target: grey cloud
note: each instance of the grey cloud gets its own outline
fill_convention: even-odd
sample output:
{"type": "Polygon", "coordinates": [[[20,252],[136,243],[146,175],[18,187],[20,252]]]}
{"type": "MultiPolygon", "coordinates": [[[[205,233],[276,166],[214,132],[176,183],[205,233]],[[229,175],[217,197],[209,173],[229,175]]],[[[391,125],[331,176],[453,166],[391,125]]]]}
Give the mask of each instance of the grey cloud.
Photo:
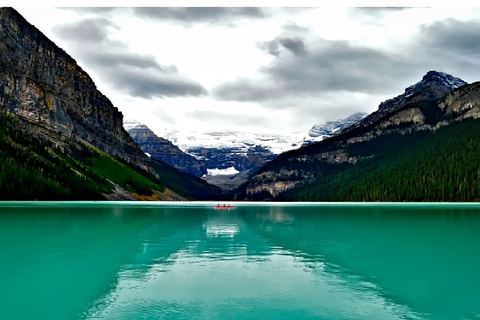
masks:
{"type": "Polygon", "coordinates": [[[277,41],[273,40],[275,41],[270,41],[260,42],[256,44],[257,48],[258,48],[274,56],[279,56],[280,52],[279,44],[278,41],[277,41]]]}
{"type": "Polygon", "coordinates": [[[300,26],[297,24],[290,22],[283,26],[283,29],[286,34],[293,35],[300,35],[310,33],[311,30],[310,29],[306,27],[300,26]]]}
{"type": "Polygon", "coordinates": [[[177,73],[178,69],[174,66],[163,66],[158,63],[153,56],[147,55],[140,55],[132,53],[113,52],[105,51],[91,50],[80,52],[79,56],[83,57],[84,61],[90,64],[103,67],[133,67],[143,69],[151,68],[166,73],[177,73]]]}
{"type": "Polygon", "coordinates": [[[423,36],[422,40],[426,46],[437,49],[451,51],[461,54],[465,54],[478,56],[480,52],[480,21],[476,20],[472,21],[460,21],[452,19],[447,19],[449,20],[439,21],[427,26],[423,26],[421,30],[423,36]]]}
{"type": "Polygon", "coordinates": [[[216,112],[210,111],[195,110],[186,114],[186,116],[198,120],[213,121],[211,120],[220,121],[224,124],[240,125],[251,126],[263,126],[270,120],[259,116],[253,116],[237,114],[216,112]]]}
{"type": "Polygon", "coordinates": [[[159,64],[154,56],[137,54],[129,51],[124,43],[116,41],[112,41],[109,37],[110,32],[109,28],[117,27],[108,20],[103,19],[86,19],[68,24],[54,27],[54,33],[71,45],[69,51],[75,54],[79,61],[90,67],[105,81],[114,87],[133,96],[149,99],[156,97],[195,96],[206,95],[207,91],[199,83],[181,76],[178,71],[176,66],[159,64]]]}
{"type": "Polygon", "coordinates": [[[279,41],[282,46],[289,50],[296,55],[302,55],[306,53],[305,46],[305,45],[302,39],[298,38],[280,38],[279,41]]]}
{"type": "Polygon", "coordinates": [[[63,39],[70,41],[75,41],[85,43],[99,43],[103,42],[107,40],[109,31],[107,29],[116,27],[113,23],[106,19],[102,18],[93,18],[91,19],[87,19],[63,25],[54,26],[53,30],[54,34],[63,39]]]}
{"type": "Polygon", "coordinates": [[[75,11],[79,13],[97,13],[101,14],[111,12],[119,8],[115,7],[61,7],[60,9],[70,10],[75,11]]]}
{"type": "Polygon", "coordinates": [[[376,17],[386,14],[391,13],[397,12],[405,10],[410,9],[409,7],[357,7],[355,8],[351,8],[351,12],[352,11],[354,15],[359,14],[366,15],[370,15],[376,17]]]}
{"type": "Polygon", "coordinates": [[[188,79],[184,79],[176,75],[168,75],[156,72],[146,72],[145,70],[137,69],[122,69],[124,70],[118,69],[106,70],[108,76],[105,80],[111,83],[116,88],[120,90],[124,90],[128,93],[133,96],[149,99],[156,97],[196,96],[206,95],[207,91],[199,84],[188,79]]]}
{"type": "Polygon", "coordinates": [[[460,21],[452,19],[448,19],[443,21],[438,21],[428,25],[423,25],[420,29],[417,37],[411,40],[414,43],[407,54],[409,58],[417,62],[418,65],[422,66],[422,70],[430,70],[432,69],[446,72],[470,82],[479,81],[478,72],[480,65],[480,20],[460,21]]]}
{"type": "Polygon", "coordinates": [[[269,53],[270,54],[278,57],[281,53],[281,47],[288,50],[295,55],[302,55],[307,53],[303,39],[296,37],[279,37],[271,41],[262,42],[257,44],[257,47],[269,53]]]}
{"type": "Polygon", "coordinates": [[[415,67],[415,62],[409,62],[378,50],[352,46],[346,42],[334,41],[322,41],[315,47],[309,49],[308,54],[300,55],[281,55],[269,65],[261,69],[262,79],[242,79],[224,84],[214,89],[214,94],[218,99],[245,101],[264,101],[292,96],[311,95],[326,92],[337,92],[344,91],[377,94],[387,92],[398,85],[398,80],[406,77],[415,67]]]}
{"type": "Polygon", "coordinates": [[[173,20],[186,23],[197,22],[222,22],[221,18],[227,20],[234,18],[250,18],[254,19],[263,18],[267,15],[262,8],[244,7],[157,7],[149,8],[144,7],[140,8],[135,8],[134,11],[138,16],[161,20],[173,20]]]}
{"type": "Polygon", "coordinates": [[[257,81],[246,79],[241,79],[230,83],[226,83],[217,87],[213,91],[214,96],[222,100],[237,101],[265,101],[280,98],[282,95],[279,89],[272,84],[267,82],[257,81]]]}

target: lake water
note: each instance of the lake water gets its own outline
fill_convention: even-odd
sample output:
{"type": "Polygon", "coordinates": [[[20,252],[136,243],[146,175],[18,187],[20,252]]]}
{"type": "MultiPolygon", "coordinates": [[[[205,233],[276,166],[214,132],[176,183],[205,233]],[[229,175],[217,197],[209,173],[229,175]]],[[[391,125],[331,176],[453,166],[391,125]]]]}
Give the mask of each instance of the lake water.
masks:
{"type": "Polygon", "coordinates": [[[457,204],[316,204],[289,205],[275,204],[236,204],[235,209],[226,211],[214,210],[212,203],[157,204],[108,202],[30,203],[1,202],[0,209],[0,319],[344,319],[480,319],[480,205],[457,204]]]}

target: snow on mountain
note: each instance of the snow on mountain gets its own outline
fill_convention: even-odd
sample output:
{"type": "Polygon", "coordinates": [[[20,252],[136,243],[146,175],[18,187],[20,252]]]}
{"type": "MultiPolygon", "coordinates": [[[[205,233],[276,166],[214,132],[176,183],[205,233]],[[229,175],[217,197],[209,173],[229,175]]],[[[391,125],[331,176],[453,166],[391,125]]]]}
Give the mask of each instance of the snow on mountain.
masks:
{"type": "Polygon", "coordinates": [[[140,122],[132,119],[125,119],[123,122],[123,126],[124,128],[127,132],[132,129],[136,127],[136,126],[143,125],[140,122]]]}
{"type": "Polygon", "coordinates": [[[445,87],[449,91],[450,91],[467,84],[468,83],[459,78],[453,76],[444,72],[441,72],[432,70],[426,73],[422,79],[422,80],[413,85],[406,88],[404,93],[407,95],[414,92],[419,91],[423,89],[426,83],[431,82],[436,82],[436,84],[445,87]]]}
{"type": "Polygon", "coordinates": [[[304,140],[304,144],[307,144],[320,141],[332,136],[341,132],[345,129],[358,122],[366,116],[367,116],[367,113],[358,112],[346,118],[333,121],[328,121],[324,124],[318,125],[313,126],[308,133],[308,136],[304,140]]]}
{"type": "Polygon", "coordinates": [[[184,151],[191,154],[191,149],[202,148],[235,149],[240,153],[247,155],[247,151],[254,146],[261,146],[267,149],[274,154],[278,154],[282,152],[300,147],[303,142],[304,133],[297,132],[283,135],[277,134],[271,134],[223,130],[199,132],[200,131],[191,132],[165,129],[163,133],[159,133],[161,136],[170,141],[184,151]]]}
{"type": "Polygon", "coordinates": [[[467,84],[468,83],[459,78],[453,76],[444,72],[440,72],[433,70],[428,72],[423,76],[422,80],[406,88],[404,93],[393,98],[386,100],[379,105],[379,109],[394,110],[398,108],[399,106],[404,105],[409,102],[412,97],[420,95],[424,98],[438,98],[448,93],[457,88],[467,84]]]}
{"type": "Polygon", "coordinates": [[[207,169],[207,175],[211,176],[224,175],[234,175],[239,173],[240,172],[233,167],[233,166],[225,169],[217,169],[219,168],[211,169],[207,169]]]}
{"type": "MultiPolygon", "coordinates": [[[[334,121],[330,121],[324,124],[313,126],[307,134],[304,132],[296,132],[281,134],[259,133],[243,131],[223,130],[201,131],[174,130],[166,128],[156,132],[157,135],[170,141],[184,152],[193,156],[199,160],[205,160],[204,152],[199,152],[199,149],[227,149],[239,155],[247,156],[248,151],[255,146],[260,146],[268,150],[274,154],[279,154],[286,151],[296,149],[304,145],[322,140],[342,131],[344,129],[364,118],[368,114],[358,112],[347,118],[334,121]]],[[[140,125],[139,121],[131,120],[125,120],[124,125],[127,131],[140,125]]]]}

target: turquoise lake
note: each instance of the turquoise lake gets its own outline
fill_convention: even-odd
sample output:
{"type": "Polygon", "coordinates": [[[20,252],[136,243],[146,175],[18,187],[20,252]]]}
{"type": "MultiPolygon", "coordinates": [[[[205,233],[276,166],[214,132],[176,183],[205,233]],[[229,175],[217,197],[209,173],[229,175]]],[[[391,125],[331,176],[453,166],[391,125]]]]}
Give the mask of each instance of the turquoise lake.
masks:
{"type": "Polygon", "coordinates": [[[0,202],[0,319],[236,319],[480,319],[480,204],[258,204],[236,203],[233,210],[214,210],[215,203],[68,202],[0,202]]]}

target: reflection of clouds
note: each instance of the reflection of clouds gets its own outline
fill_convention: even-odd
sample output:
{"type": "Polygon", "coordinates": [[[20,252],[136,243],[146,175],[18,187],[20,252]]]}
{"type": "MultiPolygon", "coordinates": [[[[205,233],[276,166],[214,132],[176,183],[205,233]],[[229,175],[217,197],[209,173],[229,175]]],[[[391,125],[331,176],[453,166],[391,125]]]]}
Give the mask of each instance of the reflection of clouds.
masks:
{"type": "Polygon", "coordinates": [[[340,268],[336,269],[329,268],[323,261],[307,261],[287,250],[277,248],[270,253],[267,259],[258,260],[246,259],[242,256],[230,257],[226,259],[226,255],[206,256],[194,252],[193,248],[187,248],[172,256],[174,260],[169,264],[158,264],[149,269],[147,277],[129,271],[120,275],[118,284],[108,296],[88,310],[86,319],[99,318],[118,318],[131,319],[141,313],[154,318],[164,318],[173,315],[182,318],[192,318],[215,319],[213,315],[228,314],[233,318],[246,315],[250,318],[261,319],[267,314],[273,319],[287,318],[352,319],[376,319],[389,320],[412,319],[426,319],[427,317],[412,311],[409,306],[387,299],[376,285],[365,280],[340,268]]]}
{"type": "Polygon", "coordinates": [[[270,207],[270,208],[268,213],[260,213],[255,216],[259,220],[270,221],[282,223],[291,223],[295,220],[293,215],[285,211],[283,207],[278,206],[278,207],[274,206],[270,207]]]}
{"type": "Polygon", "coordinates": [[[235,224],[205,224],[205,229],[207,237],[227,237],[232,238],[237,234],[239,233],[239,226],[235,224]]]}

